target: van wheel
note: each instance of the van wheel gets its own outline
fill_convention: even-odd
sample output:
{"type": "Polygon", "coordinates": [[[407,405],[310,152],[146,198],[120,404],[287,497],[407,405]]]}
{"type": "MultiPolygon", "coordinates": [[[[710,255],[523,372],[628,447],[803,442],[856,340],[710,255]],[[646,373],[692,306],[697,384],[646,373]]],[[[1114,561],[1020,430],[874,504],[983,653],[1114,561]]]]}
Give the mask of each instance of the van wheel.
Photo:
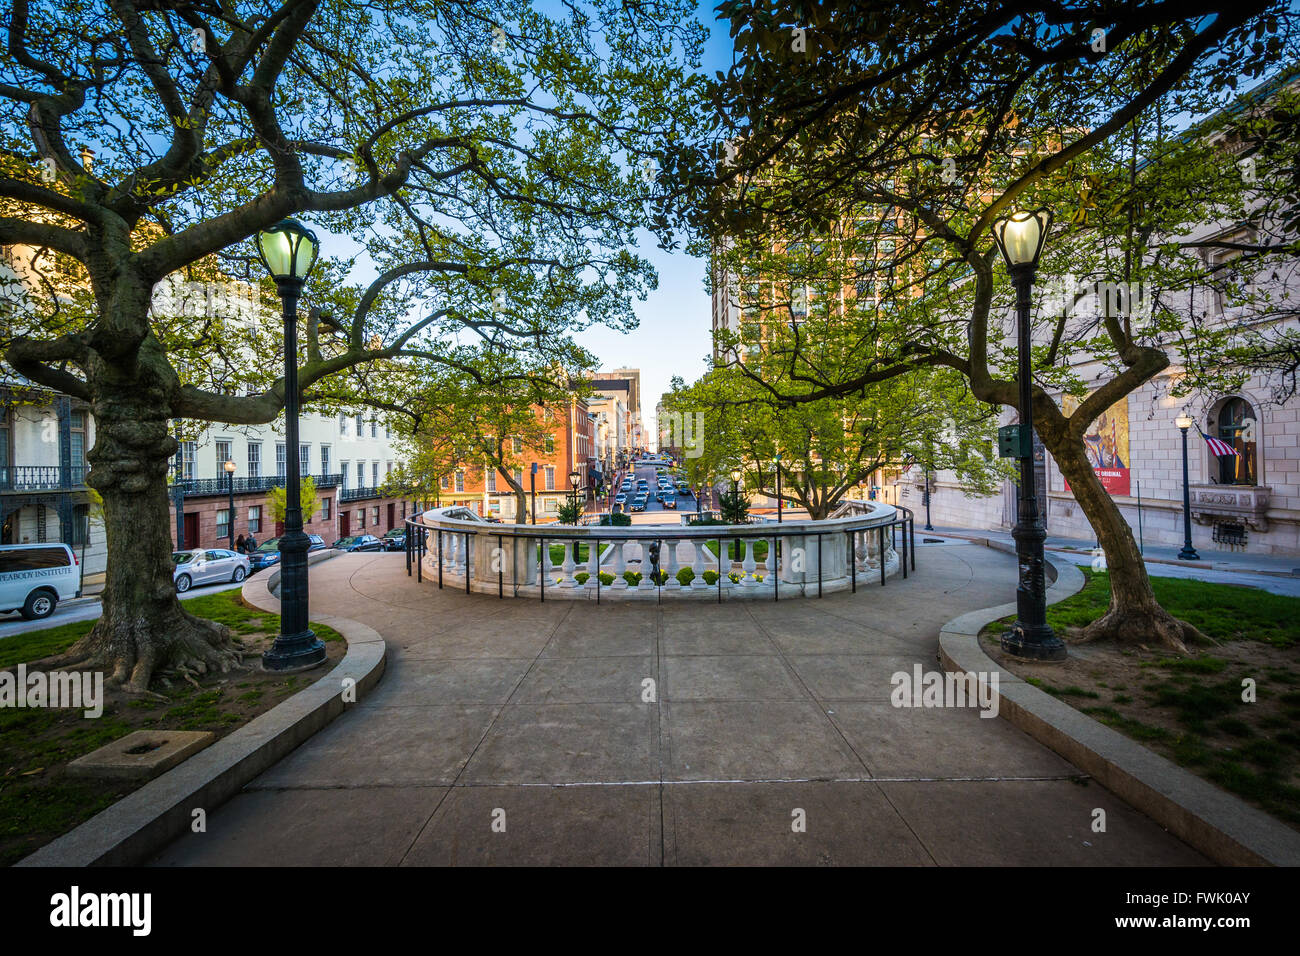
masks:
{"type": "Polygon", "coordinates": [[[37,590],[29,594],[21,611],[22,617],[27,620],[43,619],[51,615],[57,604],[57,597],[49,591],[43,590],[37,590]]]}
{"type": "Polygon", "coordinates": [[[232,579],[232,582],[237,583],[242,582],[246,576],[247,573],[243,567],[237,567],[234,572],[232,579]]]}
{"type": "Polygon", "coordinates": [[[178,593],[183,593],[188,591],[192,584],[192,578],[187,574],[181,574],[176,580],[175,585],[178,593]]]}

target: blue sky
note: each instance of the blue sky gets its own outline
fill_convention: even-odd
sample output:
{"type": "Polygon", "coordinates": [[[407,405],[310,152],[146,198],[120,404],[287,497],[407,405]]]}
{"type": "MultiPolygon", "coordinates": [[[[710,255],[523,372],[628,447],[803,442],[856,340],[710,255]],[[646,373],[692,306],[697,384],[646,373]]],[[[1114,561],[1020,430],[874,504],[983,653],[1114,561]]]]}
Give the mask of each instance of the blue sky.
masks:
{"type": "MultiPolygon", "coordinates": [[[[653,417],[655,405],[675,374],[691,382],[706,371],[705,361],[712,348],[710,299],[704,288],[707,266],[706,260],[689,256],[683,252],[669,253],[660,249],[648,234],[638,252],[652,263],[659,275],[659,287],[643,302],[634,303],[640,326],[629,334],[600,327],[583,332],[579,342],[599,357],[602,369],[641,368],[642,410],[647,419],[653,417]]],[[[700,1],[698,17],[711,30],[701,69],[708,75],[730,67],[732,56],[732,44],[727,23],[713,20],[715,0],[700,1]]]]}

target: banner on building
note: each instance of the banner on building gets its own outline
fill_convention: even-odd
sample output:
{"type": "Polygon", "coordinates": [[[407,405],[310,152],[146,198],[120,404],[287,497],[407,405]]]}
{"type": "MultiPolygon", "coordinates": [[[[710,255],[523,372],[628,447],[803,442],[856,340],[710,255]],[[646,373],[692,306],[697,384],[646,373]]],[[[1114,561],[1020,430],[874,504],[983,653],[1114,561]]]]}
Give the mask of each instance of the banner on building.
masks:
{"type": "MultiPolygon", "coordinates": [[[[1130,450],[1127,396],[1097,417],[1083,438],[1088,459],[1104,488],[1113,496],[1130,496],[1130,450]]],[[[1067,416],[1072,415],[1079,405],[1079,400],[1067,395],[1062,399],[1062,410],[1067,416]]],[[[1064,489],[1070,491],[1068,480],[1064,489]]]]}

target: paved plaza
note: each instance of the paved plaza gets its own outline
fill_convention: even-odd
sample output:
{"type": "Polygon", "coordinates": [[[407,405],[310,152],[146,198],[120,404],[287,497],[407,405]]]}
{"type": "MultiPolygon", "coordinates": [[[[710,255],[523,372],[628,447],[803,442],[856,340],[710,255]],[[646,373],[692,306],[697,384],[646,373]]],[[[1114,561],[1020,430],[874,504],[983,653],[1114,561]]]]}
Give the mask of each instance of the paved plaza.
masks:
{"type": "Polygon", "coordinates": [[[890,705],[891,674],[935,669],[940,625],[959,614],[1005,602],[1014,591],[1015,558],[964,543],[924,548],[914,575],[818,599],[655,605],[509,599],[472,595],[406,577],[402,554],[346,554],[311,568],[312,611],[359,620],[381,632],[388,646],[388,669],[377,690],[209,815],[207,833],[185,835],[155,858],[160,865],[701,864],[997,864],[1196,865],[1207,860],[1003,719],[982,718],[974,708],[905,709],[890,705]],[[1106,810],[1106,832],[1091,831],[1096,807],[1106,810]]]}

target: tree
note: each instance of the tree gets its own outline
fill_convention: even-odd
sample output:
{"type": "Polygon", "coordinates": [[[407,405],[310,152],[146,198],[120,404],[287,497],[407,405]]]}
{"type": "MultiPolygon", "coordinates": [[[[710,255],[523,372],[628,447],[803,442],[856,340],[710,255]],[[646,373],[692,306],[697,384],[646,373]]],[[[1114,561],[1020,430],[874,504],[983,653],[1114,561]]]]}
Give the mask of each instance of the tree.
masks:
{"type": "Polygon", "coordinates": [[[680,64],[696,62],[701,34],[687,4],[568,4],[552,17],[524,2],[284,0],[280,3],[159,4],[146,0],[77,0],[73,4],[13,0],[0,61],[0,236],[31,251],[26,268],[35,292],[7,317],[0,348],[18,374],[91,403],[98,427],[87,482],[105,498],[108,556],[103,615],[86,637],[52,665],[105,668],[112,683],[143,691],[157,669],[197,672],[228,668],[239,660],[227,631],[184,612],[172,589],[165,476],[174,448],[170,419],[247,424],[273,421],[284,405],[279,325],[182,314],[155,299],[156,286],[174,274],[210,293],[229,278],[249,279],[273,303],[269,283],[252,262],[250,238],[286,216],[304,214],[316,228],[350,237],[354,257],[322,261],[304,298],[308,313],[297,358],[303,401],[324,407],[365,390],[365,363],[414,361],[472,370],[479,347],[511,348],[544,360],[565,348],[571,332],[599,322],[621,329],[635,323],[629,301],[654,281],[648,264],[628,251],[641,224],[668,234],[669,209],[653,176],[664,143],[689,132],[691,87],[680,64]]]}
{"type": "MultiPolygon", "coordinates": [[[[1198,257],[1187,224],[1246,213],[1252,200],[1241,175],[1222,175],[1231,158],[1213,152],[1198,129],[1176,128],[1172,117],[1207,114],[1230,100],[1240,77],[1255,77],[1295,53],[1294,13],[1276,1],[1183,7],[1153,1],[1128,4],[899,4],[868,2],[815,11],[798,4],[725,3],[739,50],[734,67],[712,89],[722,144],[676,163],[681,179],[706,193],[704,227],[740,254],[757,254],[773,232],[801,242],[832,241],[845,223],[855,239],[875,242],[877,254],[862,262],[860,280],[886,308],[865,309],[842,330],[825,363],[813,343],[797,338],[777,349],[789,376],[773,395],[786,404],[813,403],[928,368],[949,368],[964,376],[975,399],[998,405],[1016,405],[1015,354],[1003,332],[1010,294],[987,235],[993,222],[1013,208],[1054,207],[1063,228],[1054,236],[1039,275],[1147,285],[1149,310],[1073,309],[1086,294],[1076,284],[1059,308],[1039,309],[1035,321],[1033,405],[1037,431],[1064,474],[1105,549],[1112,582],[1111,608],[1083,634],[1181,648],[1200,632],[1166,613],[1155,600],[1133,534],[1087,461],[1083,437],[1098,415],[1178,359],[1185,368],[1214,374],[1228,335],[1181,317],[1191,285],[1223,280],[1198,257]],[[1112,375],[1097,388],[1080,380],[1069,364],[1084,354],[1105,356],[1112,375]],[[1068,417],[1050,389],[1082,399],[1068,417]],[[803,43],[790,44],[791,23],[803,43]]],[[[1271,244],[1260,256],[1289,256],[1291,244],[1271,244]]]]}
{"type": "MultiPolygon", "coordinates": [[[[303,514],[308,518],[317,511],[316,487],[314,479],[311,475],[305,475],[300,478],[300,507],[303,514]]],[[[277,522],[284,522],[287,510],[287,486],[276,486],[269,490],[269,506],[272,518],[277,522]]]]}
{"type": "Polygon", "coordinates": [[[739,524],[744,523],[748,520],[749,508],[748,496],[739,488],[724,490],[719,496],[719,510],[721,519],[724,523],[733,524],[739,524]]]}

